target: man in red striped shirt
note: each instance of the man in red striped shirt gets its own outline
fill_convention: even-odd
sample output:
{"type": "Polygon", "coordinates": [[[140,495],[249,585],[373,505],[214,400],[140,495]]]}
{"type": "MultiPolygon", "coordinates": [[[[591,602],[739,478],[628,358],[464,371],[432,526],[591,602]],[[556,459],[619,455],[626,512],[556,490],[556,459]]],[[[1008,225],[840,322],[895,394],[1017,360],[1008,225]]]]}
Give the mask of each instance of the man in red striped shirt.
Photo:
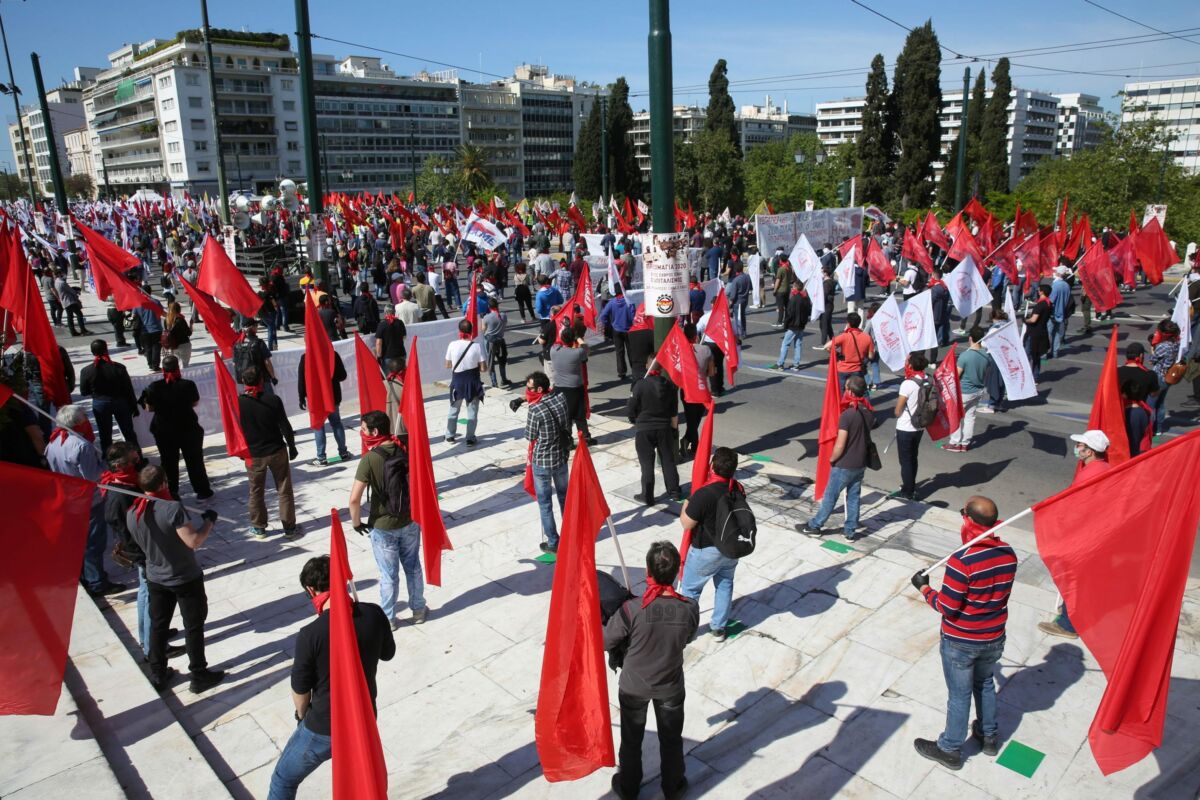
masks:
{"type": "MultiPolygon", "coordinates": [[[[985,754],[994,755],[998,752],[995,691],[993,667],[1003,653],[1008,601],[1015,575],[1017,559],[1011,547],[994,535],[952,555],[947,563],[941,591],[933,591],[927,576],[918,571],[911,580],[930,606],[941,614],[941,651],[943,670],[948,690],[948,705],[945,729],[937,740],[915,739],[914,745],[918,753],[953,770],[959,770],[963,763],[961,748],[967,736],[967,725],[973,696],[977,717],[971,728],[972,737],[979,741],[985,754]]],[[[964,544],[998,524],[998,509],[992,499],[972,495],[961,512],[963,523],[960,533],[964,544]]]]}

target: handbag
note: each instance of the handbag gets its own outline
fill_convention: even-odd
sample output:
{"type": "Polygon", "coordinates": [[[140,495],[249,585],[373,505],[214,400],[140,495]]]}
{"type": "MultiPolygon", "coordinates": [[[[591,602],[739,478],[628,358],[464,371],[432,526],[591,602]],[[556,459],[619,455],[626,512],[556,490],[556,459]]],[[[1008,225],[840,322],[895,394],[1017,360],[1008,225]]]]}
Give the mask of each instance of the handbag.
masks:
{"type": "Polygon", "coordinates": [[[1183,379],[1189,368],[1185,363],[1180,362],[1172,365],[1166,372],[1163,379],[1165,383],[1169,386],[1175,385],[1183,379]]]}
{"type": "Polygon", "coordinates": [[[868,440],[866,450],[866,464],[867,468],[874,471],[879,471],[882,467],[882,461],[877,447],[874,442],[870,439],[870,423],[867,423],[867,430],[868,440]]]}

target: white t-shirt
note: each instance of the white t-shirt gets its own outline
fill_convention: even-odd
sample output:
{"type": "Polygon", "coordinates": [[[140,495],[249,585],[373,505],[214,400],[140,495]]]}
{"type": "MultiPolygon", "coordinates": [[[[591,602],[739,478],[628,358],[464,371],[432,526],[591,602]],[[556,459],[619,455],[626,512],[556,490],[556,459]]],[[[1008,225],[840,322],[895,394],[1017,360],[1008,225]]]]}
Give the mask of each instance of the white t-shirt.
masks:
{"type": "Polygon", "coordinates": [[[899,394],[907,399],[905,409],[895,423],[897,431],[915,432],[920,430],[912,424],[912,416],[917,410],[918,396],[920,385],[917,381],[910,379],[905,379],[899,389],[899,394]]]}
{"type": "Polygon", "coordinates": [[[916,294],[915,284],[917,276],[917,268],[911,265],[905,270],[903,277],[908,285],[904,286],[902,294],[907,297],[916,294]]]}
{"type": "Polygon", "coordinates": [[[457,339],[448,344],[445,359],[449,361],[454,372],[460,373],[469,371],[473,369],[477,370],[484,360],[482,350],[476,342],[461,339],[457,339]],[[458,363],[460,356],[462,356],[462,362],[458,363]],[[462,353],[469,348],[465,355],[462,353]],[[457,368],[453,367],[458,362],[457,368]]]}

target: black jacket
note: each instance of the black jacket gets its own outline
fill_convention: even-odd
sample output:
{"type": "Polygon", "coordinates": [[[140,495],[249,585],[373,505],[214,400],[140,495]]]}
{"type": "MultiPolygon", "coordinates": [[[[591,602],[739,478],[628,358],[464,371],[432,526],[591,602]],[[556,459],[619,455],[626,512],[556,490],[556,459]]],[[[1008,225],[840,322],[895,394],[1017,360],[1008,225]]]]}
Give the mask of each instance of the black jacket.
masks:
{"type": "Polygon", "coordinates": [[[123,365],[112,362],[99,361],[82,368],[80,375],[80,393],[85,396],[108,397],[126,401],[132,409],[136,404],[136,398],[128,372],[123,365]]]}
{"type": "Polygon", "coordinates": [[[697,602],[691,599],[682,600],[664,596],[656,598],[643,609],[640,598],[628,601],[608,621],[604,634],[606,651],[628,644],[619,680],[619,691],[643,699],[666,699],[675,697],[684,692],[683,650],[698,629],[699,613],[697,602]]]}
{"type": "Polygon", "coordinates": [[[239,413],[244,436],[251,456],[260,458],[272,455],[286,447],[290,449],[295,447],[294,432],[290,425],[281,399],[275,395],[261,395],[258,399],[242,393],[239,397],[239,413]]]}
{"type": "MultiPolygon", "coordinates": [[[[335,350],[334,355],[333,388],[333,396],[335,405],[339,405],[342,399],[341,383],[347,379],[347,374],[343,362],[335,350]]],[[[298,366],[298,397],[300,404],[304,405],[307,401],[307,396],[305,378],[305,355],[301,354],[298,366]]]]}
{"type": "Polygon", "coordinates": [[[787,330],[798,332],[802,331],[811,319],[812,307],[811,299],[805,293],[794,293],[789,296],[784,317],[784,325],[787,330]]]}
{"type": "Polygon", "coordinates": [[[678,391],[674,384],[662,374],[651,374],[634,385],[628,404],[628,419],[640,430],[658,430],[670,428],[671,422],[678,417],[678,391]]]}

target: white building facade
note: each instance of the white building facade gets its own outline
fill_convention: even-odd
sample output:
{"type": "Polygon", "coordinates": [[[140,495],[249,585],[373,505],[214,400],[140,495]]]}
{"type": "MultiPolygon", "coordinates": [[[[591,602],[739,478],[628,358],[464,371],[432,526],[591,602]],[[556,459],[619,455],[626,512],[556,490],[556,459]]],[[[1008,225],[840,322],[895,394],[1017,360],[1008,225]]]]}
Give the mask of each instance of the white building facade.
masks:
{"type": "Polygon", "coordinates": [[[1166,123],[1168,133],[1175,137],[1167,149],[1172,159],[1190,173],[1194,175],[1200,173],[1200,75],[1193,77],[1172,80],[1126,83],[1124,89],[1124,99],[1121,118],[1123,122],[1138,121],[1153,117],[1166,123]]]}
{"type": "Polygon", "coordinates": [[[60,167],[64,176],[71,174],[65,137],[68,132],[78,130],[86,125],[82,101],[84,89],[98,70],[77,66],[74,80],[47,92],[46,96],[54,142],[50,143],[40,106],[33,105],[22,108],[19,122],[9,123],[9,135],[18,174],[22,182],[27,184],[31,166],[36,187],[45,197],[54,194],[50,164],[50,146],[57,150],[60,167]],[[27,154],[22,145],[21,128],[24,128],[26,142],[31,152],[27,154]]]}

